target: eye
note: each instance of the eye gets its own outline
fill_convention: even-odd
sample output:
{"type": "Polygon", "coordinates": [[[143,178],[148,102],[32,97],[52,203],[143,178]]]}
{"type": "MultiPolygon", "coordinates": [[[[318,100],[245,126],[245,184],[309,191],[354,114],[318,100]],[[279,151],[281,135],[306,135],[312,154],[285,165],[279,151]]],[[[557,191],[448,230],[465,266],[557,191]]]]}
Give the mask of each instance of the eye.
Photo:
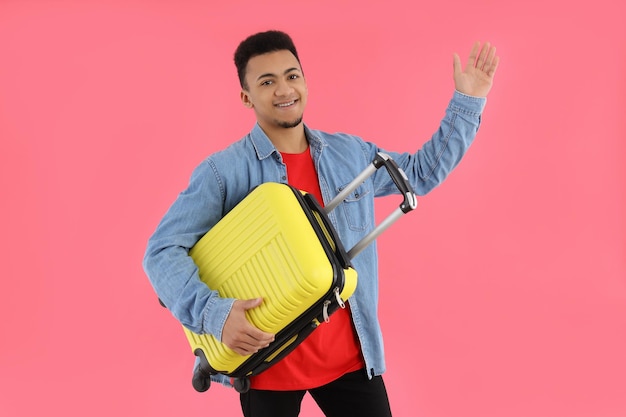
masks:
{"type": "Polygon", "coordinates": [[[272,84],[274,82],[271,80],[266,80],[262,81],[260,85],[263,86],[268,86],[272,84]]]}
{"type": "Polygon", "coordinates": [[[297,74],[291,74],[287,77],[291,80],[294,80],[299,78],[299,75],[297,74]]]}

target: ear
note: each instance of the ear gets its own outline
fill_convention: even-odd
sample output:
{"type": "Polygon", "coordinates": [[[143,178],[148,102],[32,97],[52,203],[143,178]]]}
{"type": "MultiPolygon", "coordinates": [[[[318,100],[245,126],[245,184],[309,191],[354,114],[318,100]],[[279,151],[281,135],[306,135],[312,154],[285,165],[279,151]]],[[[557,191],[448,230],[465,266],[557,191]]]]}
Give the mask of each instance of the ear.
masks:
{"type": "Polygon", "coordinates": [[[241,100],[244,106],[245,106],[248,108],[252,108],[254,107],[252,102],[251,101],[249,96],[245,90],[241,90],[240,95],[241,100]]]}

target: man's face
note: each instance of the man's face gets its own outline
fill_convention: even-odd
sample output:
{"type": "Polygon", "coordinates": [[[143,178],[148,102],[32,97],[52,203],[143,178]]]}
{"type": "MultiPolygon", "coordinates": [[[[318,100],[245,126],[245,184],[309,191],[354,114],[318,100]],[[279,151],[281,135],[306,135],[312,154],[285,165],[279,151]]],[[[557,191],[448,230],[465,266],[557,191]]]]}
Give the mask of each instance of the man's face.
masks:
{"type": "Polygon", "coordinates": [[[267,131],[279,128],[292,128],[301,124],[308,93],[305,80],[299,62],[289,50],[282,50],[255,56],[248,61],[245,78],[246,86],[241,93],[242,102],[248,107],[253,108],[260,126],[267,131]]]}

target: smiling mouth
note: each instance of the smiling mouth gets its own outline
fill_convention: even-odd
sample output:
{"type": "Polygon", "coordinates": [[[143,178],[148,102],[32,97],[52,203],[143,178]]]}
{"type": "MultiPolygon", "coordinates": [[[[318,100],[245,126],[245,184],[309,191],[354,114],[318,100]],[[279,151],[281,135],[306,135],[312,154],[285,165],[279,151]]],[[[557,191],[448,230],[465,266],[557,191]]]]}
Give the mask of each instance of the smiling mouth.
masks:
{"type": "Polygon", "coordinates": [[[292,100],[292,101],[281,103],[276,104],[275,106],[279,108],[286,108],[291,106],[295,104],[297,100],[292,100]]]}

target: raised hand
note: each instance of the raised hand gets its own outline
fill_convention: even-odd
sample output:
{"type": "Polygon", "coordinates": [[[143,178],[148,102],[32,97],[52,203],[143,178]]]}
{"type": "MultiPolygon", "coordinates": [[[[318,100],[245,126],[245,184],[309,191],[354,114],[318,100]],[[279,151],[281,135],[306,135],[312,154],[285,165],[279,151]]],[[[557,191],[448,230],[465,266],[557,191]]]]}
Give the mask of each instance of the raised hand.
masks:
{"type": "Polygon", "coordinates": [[[269,333],[264,332],[252,325],[246,318],[245,312],[260,305],[263,302],[261,298],[246,300],[236,300],[225,322],[222,334],[222,342],[237,353],[244,356],[252,354],[269,345],[274,339],[274,335],[269,333]]]}
{"type": "Polygon", "coordinates": [[[462,68],[461,60],[458,54],[454,54],[453,64],[455,89],[464,94],[477,97],[486,97],[490,90],[493,84],[493,79],[499,63],[499,58],[496,54],[496,48],[488,42],[481,46],[480,42],[476,42],[473,46],[465,68],[462,68]]]}

